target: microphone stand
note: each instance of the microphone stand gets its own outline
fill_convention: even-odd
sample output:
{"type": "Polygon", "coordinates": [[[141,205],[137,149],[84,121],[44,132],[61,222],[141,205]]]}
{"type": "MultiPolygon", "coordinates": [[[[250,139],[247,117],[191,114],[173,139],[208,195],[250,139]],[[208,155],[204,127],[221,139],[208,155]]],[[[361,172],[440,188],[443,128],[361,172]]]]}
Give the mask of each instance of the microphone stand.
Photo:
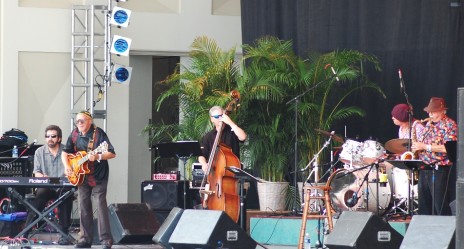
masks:
{"type": "Polygon", "coordinates": [[[408,151],[411,151],[412,141],[412,126],[413,110],[412,106],[409,100],[409,97],[406,91],[406,89],[402,75],[401,70],[399,70],[400,78],[400,90],[404,95],[406,102],[409,108],[408,113],[408,129],[409,127],[408,136],[408,151]]]}
{"type": "MultiPolygon", "coordinates": [[[[330,144],[332,137],[331,135],[328,140],[324,143],[323,147],[316,153],[312,159],[302,171],[304,171],[313,163],[314,165],[311,172],[310,173],[305,181],[303,185],[302,194],[302,199],[304,199],[304,186],[308,181],[311,177],[311,176],[314,172],[315,178],[315,179],[314,183],[317,185],[319,181],[318,175],[318,165],[317,160],[319,156],[320,153],[330,144]]],[[[321,222],[321,218],[319,218],[318,221],[317,236],[317,240],[315,244],[317,249],[318,247],[322,245],[320,238],[321,222]]],[[[321,207],[319,207],[319,213],[323,214],[322,213],[323,211],[321,207]]],[[[315,194],[318,195],[317,191],[315,194]]],[[[325,208],[329,208],[331,207],[327,207],[325,208]]]]}
{"type": "MultiPolygon", "coordinates": [[[[400,85],[401,89],[400,89],[404,95],[407,104],[409,108],[408,113],[408,129],[409,127],[408,134],[408,145],[407,150],[411,152],[412,152],[412,131],[413,127],[412,123],[413,115],[413,109],[411,103],[410,104],[408,93],[407,95],[405,84],[403,79],[401,70],[399,71],[400,75],[400,85]]],[[[414,201],[411,197],[412,187],[411,189],[411,184],[408,179],[408,212],[412,217],[413,213],[413,209],[414,201]]],[[[414,178],[414,171],[409,169],[408,170],[412,172],[410,173],[411,177],[412,184],[413,184],[414,178]]],[[[434,175],[433,178],[434,180],[434,175]]]]}
{"type": "Polygon", "coordinates": [[[298,161],[298,105],[300,101],[300,99],[310,91],[316,88],[321,84],[329,80],[334,78],[334,76],[333,75],[332,77],[322,80],[317,83],[313,86],[309,88],[302,93],[294,97],[285,103],[288,105],[292,103],[293,102],[295,102],[294,113],[294,168],[294,178],[293,185],[295,190],[294,193],[292,212],[295,216],[300,210],[301,212],[301,207],[297,207],[297,197],[298,199],[297,193],[298,193],[297,189],[298,189],[297,183],[298,161]]]}

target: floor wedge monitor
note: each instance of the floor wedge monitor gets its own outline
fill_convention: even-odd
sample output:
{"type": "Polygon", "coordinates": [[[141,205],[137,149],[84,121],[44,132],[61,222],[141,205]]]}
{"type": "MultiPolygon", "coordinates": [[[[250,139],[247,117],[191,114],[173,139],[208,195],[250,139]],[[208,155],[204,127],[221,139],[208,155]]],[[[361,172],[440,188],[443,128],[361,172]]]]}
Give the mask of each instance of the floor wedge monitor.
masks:
{"type": "Polygon", "coordinates": [[[386,222],[371,212],[362,212],[344,211],[340,216],[338,220],[335,224],[333,230],[327,237],[325,245],[331,249],[393,249],[398,249],[400,246],[403,239],[403,236],[394,229],[386,222]]]}
{"type": "Polygon", "coordinates": [[[400,249],[455,249],[455,240],[456,216],[442,216],[420,215],[414,215],[412,218],[401,245],[400,249]]]}
{"type": "Polygon", "coordinates": [[[132,243],[151,243],[151,239],[157,231],[160,225],[158,221],[157,221],[153,212],[146,203],[127,203],[123,204],[111,204],[108,206],[109,210],[110,226],[114,242],[119,244],[132,243]]]}
{"type": "Polygon", "coordinates": [[[225,213],[223,211],[211,210],[184,210],[180,219],[169,240],[169,244],[175,249],[214,249],[218,248],[239,249],[255,249],[257,244],[248,234],[225,213]]]}
{"type": "Polygon", "coordinates": [[[174,207],[169,214],[160,227],[157,232],[152,239],[155,243],[163,245],[166,249],[170,249],[173,247],[169,244],[169,240],[175,228],[176,227],[183,212],[183,209],[176,207],[174,207]]]}

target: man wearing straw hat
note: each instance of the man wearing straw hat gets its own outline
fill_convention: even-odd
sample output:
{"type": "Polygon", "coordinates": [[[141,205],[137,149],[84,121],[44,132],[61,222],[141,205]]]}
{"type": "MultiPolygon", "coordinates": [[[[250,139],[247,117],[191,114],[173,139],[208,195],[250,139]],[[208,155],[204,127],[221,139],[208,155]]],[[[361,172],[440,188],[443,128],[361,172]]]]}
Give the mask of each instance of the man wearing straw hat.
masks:
{"type": "Polygon", "coordinates": [[[419,214],[424,215],[451,215],[451,209],[449,205],[455,198],[456,171],[456,167],[450,160],[446,151],[445,142],[450,141],[456,141],[458,132],[457,125],[455,121],[446,115],[447,107],[443,98],[437,97],[432,97],[428,105],[423,110],[429,114],[429,119],[426,125],[423,141],[414,142],[412,146],[413,151],[420,151],[419,159],[429,165],[433,166],[433,170],[421,170],[419,178],[419,214]]]}

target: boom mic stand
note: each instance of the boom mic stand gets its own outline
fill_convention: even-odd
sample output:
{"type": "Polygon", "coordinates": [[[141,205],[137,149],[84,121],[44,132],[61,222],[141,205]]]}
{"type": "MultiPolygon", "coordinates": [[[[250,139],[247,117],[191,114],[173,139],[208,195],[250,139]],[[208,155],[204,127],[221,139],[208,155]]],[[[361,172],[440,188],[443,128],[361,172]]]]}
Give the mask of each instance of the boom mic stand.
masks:
{"type": "MultiPolygon", "coordinates": [[[[315,179],[314,183],[317,185],[319,181],[318,174],[318,165],[317,160],[319,156],[320,153],[330,144],[332,137],[331,135],[328,140],[324,143],[323,147],[316,153],[312,159],[306,166],[302,171],[304,171],[312,164],[314,165],[310,173],[305,181],[303,185],[302,192],[302,201],[304,198],[304,186],[310,179],[312,174],[314,173],[315,179]]],[[[318,247],[322,245],[320,238],[321,222],[321,218],[319,218],[318,221],[317,235],[316,248],[320,248],[318,247]]],[[[322,213],[323,211],[321,207],[319,207],[319,212],[322,213]]],[[[332,131],[331,133],[332,135],[336,132],[332,131]]],[[[316,195],[318,194],[316,190],[316,195]]],[[[329,208],[331,207],[327,207],[325,208],[329,208]]]]}
{"type": "Polygon", "coordinates": [[[298,104],[301,98],[305,95],[310,91],[316,88],[321,84],[336,77],[336,74],[331,77],[320,81],[311,87],[306,90],[302,93],[298,95],[286,102],[286,106],[295,101],[294,114],[294,168],[294,180],[293,182],[295,190],[292,211],[293,214],[297,214],[300,210],[301,212],[301,207],[297,207],[297,197],[298,199],[297,192],[297,188],[298,188],[297,184],[298,162],[298,104]]]}
{"type": "Polygon", "coordinates": [[[407,147],[408,151],[411,151],[412,141],[412,125],[413,113],[413,109],[411,103],[410,104],[408,93],[407,95],[405,84],[402,76],[402,72],[400,68],[398,71],[398,72],[400,80],[400,92],[402,92],[403,93],[407,104],[409,108],[408,113],[408,129],[409,127],[408,136],[408,145],[407,147]]]}

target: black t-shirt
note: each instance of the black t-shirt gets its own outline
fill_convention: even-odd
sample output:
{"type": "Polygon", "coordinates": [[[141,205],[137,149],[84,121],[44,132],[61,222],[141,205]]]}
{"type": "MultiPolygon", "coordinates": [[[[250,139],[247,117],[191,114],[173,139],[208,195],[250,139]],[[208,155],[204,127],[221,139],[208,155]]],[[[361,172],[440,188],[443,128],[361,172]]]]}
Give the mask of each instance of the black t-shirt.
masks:
{"type": "MultiPolygon", "coordinates": [[[[92,150],[95,150],[99,145],[105,141],[108,145],[108,151],[115,154],[114,149],[107,135],[100,127],[92,126],[88,132],[84,135],[81,135],[75,128],[69,137],[65,146],[63,149],[66,153],[69,153],[73,154],[79,151],[87,151],[89,142],[93,137],[96,128],[97,132],[96,137],[92,150]],[[73,140],[73,136],[76,136],[75,145],[73,140]]],[[[99,162],[95,161],[88,164],[90,172],[86,177],[90,180],[96,180],[97,182],[101,180],[107,180],[109,175],[109,165],[107,160],[102,160],[99,162]]]]}
{"type": "MultiPolygon", "coordinates": [[[[239,158],[240,158],[240,141],[237,136],[231,129],[230,125],[225,125],[225,126],[222,133],[221,140],[222,143],[230,147],[235,155],[239,158]]],[[[216,129],[213,129],[205,135],[202,139],[201,143],[203,156],[209,161],[209,158],[217,133],[216,129]]]]}

